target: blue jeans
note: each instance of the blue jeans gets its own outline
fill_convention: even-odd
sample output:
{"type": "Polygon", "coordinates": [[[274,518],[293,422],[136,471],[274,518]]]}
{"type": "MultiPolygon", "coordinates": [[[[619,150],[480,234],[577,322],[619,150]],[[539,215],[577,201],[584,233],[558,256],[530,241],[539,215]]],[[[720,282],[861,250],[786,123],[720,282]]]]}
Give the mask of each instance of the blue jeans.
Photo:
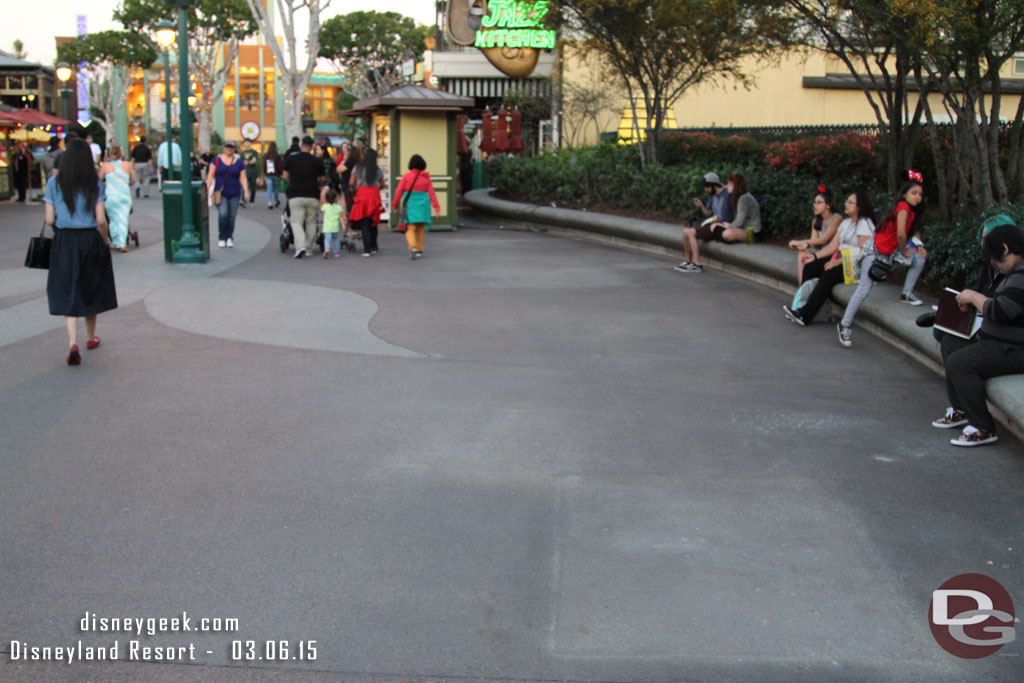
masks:
{"type": "Polygon", "coordinates": [[[339,232],[324,232],[324,253],[326,254],[332,252],[336,254],[340,253],[341,249],[341,240],[339,232]]]}
{"type": "Polygon", "coordinates": [[[218,240],[222,240],[233,239],[233,234],[235,226],[235,220],[238,210],[241,197],[237,196],[232,197],[222,196],[221,202],[218,206],[219,230],[218,240]]]}
{"type": "Polygon", "coordinates": [[[265,176],[268,207],[272,207],[279,201],[280,181],[280,177],[274,176],[265,176]]]}

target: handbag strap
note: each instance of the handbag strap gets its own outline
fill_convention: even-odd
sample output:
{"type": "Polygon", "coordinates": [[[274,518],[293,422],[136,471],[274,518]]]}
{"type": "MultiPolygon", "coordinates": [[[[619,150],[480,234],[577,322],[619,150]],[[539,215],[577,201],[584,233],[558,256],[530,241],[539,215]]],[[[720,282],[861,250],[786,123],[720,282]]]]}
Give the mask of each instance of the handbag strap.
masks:
{"type": "Polygon", "coordinates": [[[417,173],[414,179],[410,185],[410,189],[406,191],[406,195],[402,201],[402,207],[406,206],[413,190],[416,181],[421,173],[421,169],[417,169],[417,173]]]}
{"type": "MultiPolygon", "coordinates": [[[[48,224],[47,224],[44,219],[42,227],[39,236],[41,238],[45,235],[45,230],[48,224]]],[[[53,228],[55,232],[56,226],[54,224],[53,228]]]]}

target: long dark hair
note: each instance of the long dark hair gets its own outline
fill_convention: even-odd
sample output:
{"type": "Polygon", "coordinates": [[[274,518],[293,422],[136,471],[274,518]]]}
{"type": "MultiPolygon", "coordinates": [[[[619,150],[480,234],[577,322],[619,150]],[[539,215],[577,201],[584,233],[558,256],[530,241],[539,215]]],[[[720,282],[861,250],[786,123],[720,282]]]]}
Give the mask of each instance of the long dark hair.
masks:
{"type": "Polygon", "coordinates": [[[280,156],[277,148],[276,141],[270,141],[268,145],[267,149],[263,157],[274,160],[278,160],[280,156]]]}
{"type": "MultiPolygon", "coordinates": [[[[880,227],[887,224],[891,221],[895,222],[896,212],[900,203],[905,201],[906,194],[915,186],[919,186],[923,188],[923,182],[916,179],[905,180],[898,193],[896,198],[879,226],[880,227]]],[[[914,235],[918,227],[918,219],[923,211],[924,201],[922,196],[922,201],[916,206],[908,205],[911,211],[913,219],[910,224],[907,234],[908,239],[914,235]]]]}
{"type": "Polygon", "coordinates": [[[93,211],[99,194],[98,176],[89,144],[83,140],[73,139],[68,142],[67,147],[60,160],[60,169],[56,179],[69,213],[74,214],[76,195],[80,193],[85,197],[85,211],[93,211]]]}
{"type": "Polygon", "coordinates": [[[743,195],[749,193],[749,187],[744,175],[737,173],[729,175],[728,180],[733,183],[733,192],[730,199],[734,214],[736,213],[739,199],[743,195]]]}
{"type": "Polygon", "coordinates": [[[377,165],[378,154],[372,147],[368,147],[363,150],[361,159],[356,167],[362,169],[362,175],[368,185],[377,181],[380,171],[377,165]],[[369,171],[373,171],[373,176],[369,175],[369,171]]]}
{"type": "MultiPolygon", "coordinates": [[[[821,196],[824,200],[829,209],[830,213],[835,214],[834,202],[831,191],[824,185],[818,185],[815,197],[821,196]]],[[[812,229],[816,230],[820,232],[824,225],[824,218],[820,215],[815,215],[812,224],[812,229]]]]}
{"type": "Polygon", "coordinates": [[[858,220],[868,218],[874,223],[876,221],[874,208],[872,203],[866,192],[862,189],[858,189],[851,193],[855,196],[858,209],[858,220]]]}

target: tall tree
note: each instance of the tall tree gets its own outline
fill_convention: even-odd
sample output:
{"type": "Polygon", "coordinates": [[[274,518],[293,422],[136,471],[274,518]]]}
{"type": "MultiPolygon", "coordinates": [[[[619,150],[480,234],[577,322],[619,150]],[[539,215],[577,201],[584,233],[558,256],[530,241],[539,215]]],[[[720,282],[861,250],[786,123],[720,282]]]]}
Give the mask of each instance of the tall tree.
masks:
{"type": "Polygon", "coordinates": [[[625,88],[635,112],[639,91],[647,114],[643,155],[644,163],[656,163],[658,146],[668,107],[686,90],[696,85],[729,77],[746,86],[752,82],[752,76],[743,70],[742,62],[749,58],[767,59],[777,55],[780,49],[791,44],[793,20],[784,8],[785,0],[557,0],[569,28],[583,36],[576,43],[585,53],[597,53],[614,69],[625,88]]]}
{"type": "MultiPolygon", "coordinates": [[[[284,115],[286,136],[290,138],[301,134],[306,89],[316,64],[316,57],[320,51],[319,38],[322,12],[329,6],[331,0],[266,0],[269,5],[275,1],[279,16],[278,26],[284,35],[284,47],[273,38],[266,42],[274,54],[279,78],[280,89],[283,93],[284,115]],[[308,12],[308,31],[305,51],[306,63],[300,66],[296,38],[296,14],[303,9],[308,12]],[[286,49],[288,58],[284,59],[286,49]]],[[[274,23],[267,8],[261,0],[246,0],[251,13],[265,36],[276,36],[274,23]]]]}
{"type": "Polygon", "coordinates": [[[23,42],[19,39],[15,39],[12,44],[14,52],[13,56],[17,59],[22,60],[26,59],[28,57],[28,53],[24,50],[24,46],[23,42]]]}
{"type": "Polygon", "coordinates": [[[88,76],[88,84],[91,105],[102,113],[103,118],[101,122],[108,140],[114,139],[113,123],[116,112],[125,107],[128,91],[128,76],[140,68],[148,67],[156,60],[157,54],[151,42],[144,36],[132,31],[116,31],[110,30],[86,35],[76,41],[58,46],[57,59],[72,64],[85,63],[88,76]]]}
{"type": "MultiPolygon", "coordinates": [[[[255,33],[258,27],[245,0],[200,0],[189,12],[189,74],[193,81],[196,98],[195,109],[199,126],[198,149],[210,147],[213,104],[222,96],[227,80],[227,75],[234,64],[240,40],[255,33]]],[[[130,30],[153,33],[159,20],[176,20],[178,10],[162,0],[124,0],[112,16],[130,30]]]]}
{"type": "Polygon", "coordinates": [[[331,60],[347,78],[346,90],[359,98],[386,91],[403,83],[402,64],[407,59],[421,60],[425,49],[424,40],[432,29],[417,25],[413,19],[395,12],[358,11],[329,18],[321,27],[319,56],[331,60]]]}
{"type": "Polygon", "coordinates": [[[1001,71],[1014,55],[1024,49],[1024,2],[1017,0],[922,0],[923,5],[907,4],[920,14],[929,27],[922,71],[942,94],[946,113],[957,123],[952,128],[958,175],[970,201],[980,207],[1024,201],[1024,96],[1020,101],[1008,131],[1003,130],[1001,105],[1004,86],[1001,71]]]}
{"type": "Polygon", "coordinates": [[[923,83],[914,110],[910,110],[908,94],[910,84],[915,83],[914,70],[920,63],[919,44],[925,27],[916,11],[908,12],[906,3],[886,0],[789,0],[788,4],[800,18],[804,29],[801,34],[804,44],[834,57],[842,63],[868,100],[887,143],[888,153],[887,183],[890,193],[898,189],[900,171],[911,166],[915,142],[923,127],[924,106],[927,96],[927,82],[923,83]]]}

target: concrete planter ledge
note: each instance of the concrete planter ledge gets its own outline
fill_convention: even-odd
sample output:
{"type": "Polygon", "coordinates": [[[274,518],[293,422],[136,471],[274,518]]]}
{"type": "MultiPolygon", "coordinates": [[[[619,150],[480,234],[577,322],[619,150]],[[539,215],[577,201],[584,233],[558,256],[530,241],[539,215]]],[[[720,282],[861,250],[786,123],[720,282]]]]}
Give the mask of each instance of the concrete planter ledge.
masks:
{"type": "MultiPolygon", "coordinates": [[[[566,234],[620,247],[640,250],[675,259],[682,258],[682,227],[678,225],[586,211],[513,202],[493,197],[491,188],[467,192],[465,199],[479,216],[488,218],[508,228],[566,234]]],[[[939,349],[930,328],[917,328],[915,318],[928,310],[927,306],[911,307],[899,302],[900,286],[887,283],[876,285],[875,290],[858,312],[855,325],[874,334],[938,373],[944,375],[939,349]]],[[[765,245],[728,245],[704,241],[701,245],[702,263],[709,266],[792,295],[795,291],[796,264],[795,253],[783,248],[765,245]]],[[[991,409],[1000,423],[1024,441],[1024,375],[1010,375],[989,380],[986,388],[991,409]]],[[[836,315],[841,314],[855,289],[855,285],[836,286],[831,297],[836,315]]],[[[779,299],[780,319],[782,314],[783,297],[779,299]]]]}

